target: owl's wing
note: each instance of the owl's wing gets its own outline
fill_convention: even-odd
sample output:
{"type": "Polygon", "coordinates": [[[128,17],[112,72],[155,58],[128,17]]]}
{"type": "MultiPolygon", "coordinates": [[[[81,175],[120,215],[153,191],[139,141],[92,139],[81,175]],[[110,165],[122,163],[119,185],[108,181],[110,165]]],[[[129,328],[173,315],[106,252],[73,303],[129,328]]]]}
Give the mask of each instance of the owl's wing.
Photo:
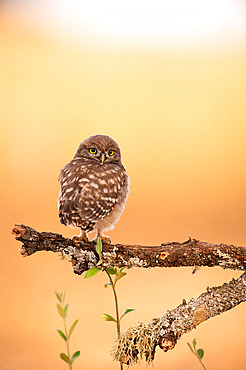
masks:
{"type": "Polygon", "coordinates": [[[95,173],[94,175],[80,167],[80,171],[76,171],[74,164],[70,162],[70,164],[66,165],[62,170],[59,177],[61,184],[61,192],[58,200],[59,206],[59,213],[62,224],[72,224],[88,229],[90,223],[91,227],[93,224],[107,216],[117,202],[118,188],[118,182],[117,175],[110,176],[111,180],[110,186],[99,174],[95,173]]]}
{"type": "Polygon", "coordinates": [[[111,191],[110,195],[104,193],[103,188],[97,187],[92,186],[98,184],[93,182],[82,187],[80,192],[75,199],[75,202],[78,206],[78,212],[81,217],[91,222],[96,222],[102,219],[108,215],[112,210],[117,201],[117,194],[112,192],[111,191]]]}

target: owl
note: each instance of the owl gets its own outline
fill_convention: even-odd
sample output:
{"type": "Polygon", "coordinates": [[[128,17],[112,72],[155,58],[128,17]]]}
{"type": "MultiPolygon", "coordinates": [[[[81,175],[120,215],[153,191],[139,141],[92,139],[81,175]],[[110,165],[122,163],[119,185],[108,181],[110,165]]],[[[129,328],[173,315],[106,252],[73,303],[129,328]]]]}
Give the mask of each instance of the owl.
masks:
{"type": "Polygon", "coordinates": [[[87,233],[95,229],[99,238],[106,244],[111,242],[110,238],[103,234],[104,231],[112,230],[115,224],[120,218],[125,207],[129,192],[129,179],[124,167],[121,162],[121,152],[118,143],[108,136],[104,135],[93,135],[81,142],[72,160],[62,168],[59,177],[61,188],[58,200],[59,217],[61,224],[73,227],[77,227],[81,229],[80,235],[73,238],[77,241],[88,241],[87,233]]]}

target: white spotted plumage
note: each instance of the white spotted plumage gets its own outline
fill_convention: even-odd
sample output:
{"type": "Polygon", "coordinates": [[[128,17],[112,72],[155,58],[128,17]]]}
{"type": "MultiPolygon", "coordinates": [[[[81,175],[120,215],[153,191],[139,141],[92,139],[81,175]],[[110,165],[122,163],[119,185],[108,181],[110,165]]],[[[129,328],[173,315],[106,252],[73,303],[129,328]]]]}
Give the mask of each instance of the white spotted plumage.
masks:
{"type": "Polygon", "coordinates": [[[91,230],[96,229],[99,237],[103,235],[103,231],[111,230],[119,219],[124,209],[128,197],[129,189],[129,179],[121,162],[120,146],[111,138],[105,135],[94,135],[84,140],[79,146],[73,159],[66,165],[62,169],[60,173],[59,178],[61,185],[61,190],[58,200],[60,223],[73,227],[80,227],[84,235],[91,230]]]}

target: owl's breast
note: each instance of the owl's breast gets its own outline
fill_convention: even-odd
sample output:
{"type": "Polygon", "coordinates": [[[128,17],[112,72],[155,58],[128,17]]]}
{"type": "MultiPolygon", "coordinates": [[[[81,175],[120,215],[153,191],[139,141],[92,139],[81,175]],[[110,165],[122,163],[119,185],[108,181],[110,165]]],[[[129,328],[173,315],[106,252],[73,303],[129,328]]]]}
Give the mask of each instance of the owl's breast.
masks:
{"type": "Polygon", "coordinates": [[[96,229],[101,232],[111,230],[115,227],[114,226],[119,220],[125,208],[126,203],[128,198],[130,187],[129,178],[125,171],[121,169],[120,171],[118,170],[113,171],[113,173],[108,169],[108,183],[112,185],[116,201],[111,210],[109,214],[104,218],[96,223],[95,226],[96,229]],[[110,173],[111,175],[113,177],[110,177],[110,173]]]}

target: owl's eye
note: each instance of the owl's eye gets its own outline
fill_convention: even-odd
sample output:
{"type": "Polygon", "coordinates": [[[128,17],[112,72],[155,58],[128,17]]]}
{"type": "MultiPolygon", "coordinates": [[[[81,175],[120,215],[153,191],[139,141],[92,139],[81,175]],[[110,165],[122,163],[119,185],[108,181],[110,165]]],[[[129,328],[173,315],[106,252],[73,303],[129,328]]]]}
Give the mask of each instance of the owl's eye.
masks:
{"type": "Polygon", "coordinates": [[[98,153],[96,152],[98,151],[94,148],[90,148],[89,151],[89,153],[94,154],[98,153]]]}
{"type": "Polygon", "coordinates": [[[112,156],[114,155],[114,151],[113,150],[109,150],[108,153],[111,157],[112,156]]]}

